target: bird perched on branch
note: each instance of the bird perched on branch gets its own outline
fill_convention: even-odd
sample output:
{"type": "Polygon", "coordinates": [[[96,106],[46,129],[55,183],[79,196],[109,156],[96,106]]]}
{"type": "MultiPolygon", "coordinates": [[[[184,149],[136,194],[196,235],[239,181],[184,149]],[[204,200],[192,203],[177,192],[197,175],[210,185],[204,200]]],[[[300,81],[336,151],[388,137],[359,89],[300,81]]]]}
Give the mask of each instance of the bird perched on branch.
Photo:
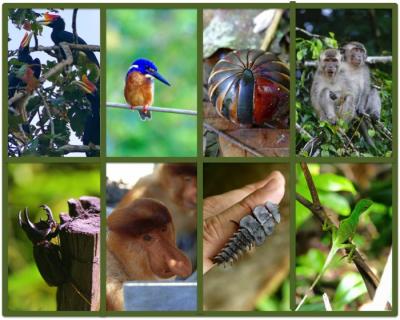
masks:
{"type": "MultiPolygon", "coordinates": [[[[74,43],[74,36],[72,32],[65,31],[65,22],[60,15],[50,13],[46,12],[44,15],[44,20],[37,21],[41,24],[45,25],[53,29],[51,34],[51,38],[55,44],[55,45],[59,45],[60,42],[74,43]]],[[[99,67],[99,63],[95,55],[92,51],[88,50],[84,51],[88,59],[99,67]]],[[[83,39],[78,36],[76,40],[76,44],[83,44],[83,45],[87,44],[83,39]]]]}
{"type": "Polygon", "coordinates": [[[124,93],[126,101],[131,107],[133,109],[138,106],[143,106],[143,110],[138,110],[141,119],[146,120],[151,119],[150,111],[146,109],[153,104],[154,96],[154,78],[169,86],[171,84],[159,74],[156,66],[152,61],[142,58],[134,61],[131,65],[126,75],[124,93]]]}
{"type": "Polygon", "coordinates": [[[25,89],[28,94],[14,102],[13,106],[21,116],[24,123],[28,120],[28,114],[27,116],[26,106],[32,93],[39,85],[39,79],[41,72],[41,63],[38,58],[34,59],[30,56],[29,46],[33,33],[25,33],[18,50],[18,60],[21,64],[16,72],[11,72],[8,77],[8,99],[12,98],[19,89],[25,89]]]}
{"type": "MultiPolygon", "coordinates": [[[[83,136],[82,140],[84,145],[94,146],[96,145],[100,145],[100,107],[100,100],[99,91],[95,84],[88,79],[86,75],[83,75],[81,81],[74,81],[73,83],[79,86],[85,93],[86,97],[90,103],[91,107],[91,114],[86,118],[85,123],[83,136]]],[[[85,154],[89,157],[98,156],[100,152],[96,151],[90,151],[85,154]]]]}

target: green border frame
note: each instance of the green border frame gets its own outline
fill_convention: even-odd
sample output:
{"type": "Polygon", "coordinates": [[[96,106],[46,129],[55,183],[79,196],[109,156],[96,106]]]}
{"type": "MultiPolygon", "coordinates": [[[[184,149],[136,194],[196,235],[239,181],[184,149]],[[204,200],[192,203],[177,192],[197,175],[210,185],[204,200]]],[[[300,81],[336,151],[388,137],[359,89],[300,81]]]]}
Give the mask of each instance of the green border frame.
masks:
{"type": "MultiPolygon", "coordinates": [[[[41,158],[37,157],[7,158],[7,109],[3,107],[2,120],[3,129],[2,142],[3,172],[2,187],[3,212],[7,212],[7,197],[8,163],[100,163],[101,177],[101,202],[103,210],[101,222],[101,279],[105,279],[106,234],[105,197],[106,163],[187,162],[197,163],[198,185],[198,227],[197,231],[198,285],[198,311],[182,312],[137,312],[133,311],[109,312],[105,311],[105,281],[101,281],[101,306],[99,311],[8,311],[8,274],[7,270],[8,254],[7,239],[8,229],[3,227],[2,249],[3,266],[2,270],[3,282],[2,290],[3,296],[3,307],[2,312],[4,316],[103,316],[169,316],[274,316],[289,316],[293,317],[306,316],[351,316],[355,317],[388,316],[392,317],[398,315],[398,302],[397,298],[398,286],[398,207],[397,203],[398,185],[398,126],[397,122],[398,110],[398,5],[394,3],[341,4],[335,3],[297,3],[293,1],[285,3],[165,3],[154,4],[138,3],[133,4],[119,3],[4,3],[2,7],[3,30],[2,35],[3,71],[7,62],[7,36],[8,8],[46,8],[53,7],[69,9],[100,9],[101,55],[101,106],[106,104],[106,9],[197,9],[197,74],[198,80],[197,157],[142,157],[138,158],[122,157],[106,157],[106,113],[105,108],[101,108],[101,140],[102,146],[99,158],[41,158]],[[290,9],[290,46],[294,49],[295,43],[296,10],[325,8],[344,9],[353,9],[384,8],[392,10],[393,76],[393,150],[392,157],[357,158],[353,157],[319,158],[303,158],[295,154],[295,79],[295,50],[290,51],[291,83],[290,100],[292,106],[290,116],[290,150],[289,157],[271,158],[205,158],[202,153],[202,86],[202,32],[203,28],[202,13],[204,9],[259,9],[278,8],[290,9]],[[293,311],[295,304],[294,292],[295,276],[295,165],[301,161],[312,163],[391,163],[393,176],[393,228],[392,232],[393,248],[393,311],[348,311],[319,312],[293,311]],[[203,163],[290,163],[290,210],[291,216],[290,239],[290,290],[291,296],[290,311],[203,311],[203,294],[202,257],[202,235],[203,163]]],[[[3,93],[7,90],[7,74],[3,72],[3,93]]],[[[3,215],[3,226],[7,226],[7,215],[3,215]]],[[[3,105],[7,105],[7,97],[3,95],[3,105]]]]}

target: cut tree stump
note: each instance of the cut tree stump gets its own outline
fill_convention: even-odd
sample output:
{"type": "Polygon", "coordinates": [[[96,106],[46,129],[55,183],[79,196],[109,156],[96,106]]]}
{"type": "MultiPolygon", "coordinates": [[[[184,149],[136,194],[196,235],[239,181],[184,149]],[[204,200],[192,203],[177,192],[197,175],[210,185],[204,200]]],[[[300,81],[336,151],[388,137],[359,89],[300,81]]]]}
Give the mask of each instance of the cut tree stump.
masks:
{"type": "Polygon", "coordinates": [[[57,310],[62,311],[94,311],[99,309],[100,303],[100,203],[100,199],[96,197],[82,196],[79,200],[73,199],[68,200],[69,213],[60,213],[60,248],[63,264],[68,272],[68,281],[58,287],[57,294],[57,310]]]}

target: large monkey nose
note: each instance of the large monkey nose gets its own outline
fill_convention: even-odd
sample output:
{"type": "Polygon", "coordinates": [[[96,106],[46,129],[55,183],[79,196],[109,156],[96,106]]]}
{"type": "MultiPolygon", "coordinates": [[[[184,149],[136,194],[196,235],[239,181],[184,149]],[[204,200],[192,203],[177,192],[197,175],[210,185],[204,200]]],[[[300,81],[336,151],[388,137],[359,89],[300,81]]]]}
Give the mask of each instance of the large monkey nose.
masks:
{"type": "Polygon", "coordinates": [[[192,272],[192,266],[190,261],[183,253],[181,259],[177,260],[178,259],[168,259],[167,264],[170,270],[176,275],[183,278],[190,276],[192,272]]]}

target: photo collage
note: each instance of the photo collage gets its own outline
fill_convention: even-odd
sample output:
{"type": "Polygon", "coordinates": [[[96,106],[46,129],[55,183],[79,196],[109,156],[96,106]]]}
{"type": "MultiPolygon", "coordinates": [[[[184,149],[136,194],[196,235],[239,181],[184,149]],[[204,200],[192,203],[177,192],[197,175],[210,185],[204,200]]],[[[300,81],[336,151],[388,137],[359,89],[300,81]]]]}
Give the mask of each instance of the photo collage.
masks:
{"type": "Polygon", "coordinates": [[[316,4],[291,2],[275,4],[181,3],[146,4],[88,3],[52,4],[3,3],[3,92],[8,91],[3,110],[3,316],[288,316],[396,316],[398,311],[398,212],[397,208],[398,180],[398,105],[398,28],[396,3],[316,4]]]}

